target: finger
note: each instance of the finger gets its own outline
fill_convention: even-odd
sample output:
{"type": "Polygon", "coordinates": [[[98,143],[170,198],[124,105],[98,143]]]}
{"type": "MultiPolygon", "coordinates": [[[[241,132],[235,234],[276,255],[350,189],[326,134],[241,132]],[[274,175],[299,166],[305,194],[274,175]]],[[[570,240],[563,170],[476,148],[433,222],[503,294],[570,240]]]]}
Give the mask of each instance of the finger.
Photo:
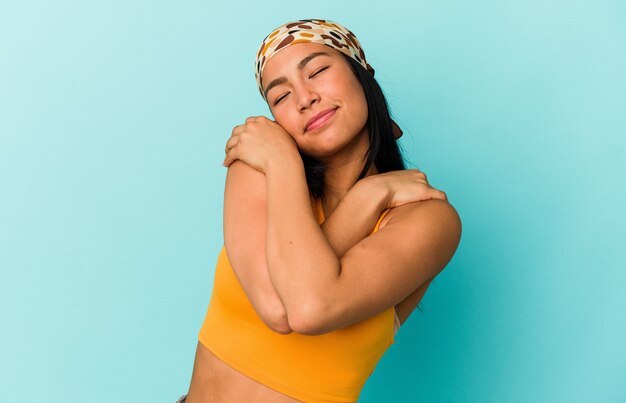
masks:
{"type": "Polygon", "coordinates": [[[424,183],[428,185],[429,185],[428,180],[428,179],[425,173],[421,172],[417,172],[416,175],[418,179],[419,182],[424,183]]]}
{"type": "Polygon", "coordinates": [[[231,148],[227,154],[223,162],[223,165],[227,167],[238,158],[237,147],[237,145],[236,145],[232,147],[231,148]]]}
{"type": "Polygon", "coordinates": [[[236,147],[241,143],[241,136],[237,135],[232,137],[226,142],[226,146],[223,152],[227,155],[236,147]]]}
{"type": "Polygon", "coordinates": [[[431,190],[431,194],[433,198],[442,200],[447,201],[447,196],[445,193],[445,192],[432,188],[431,190]]]}
{"type": "Polygon", "coordinates": [[[241,124],[243,125],[238,125],[234,126],[233,130],[231,131],[231,135],[235,135],[238,134],[244,130],[245,130],[245,125],[247,124],[241,124]]]}
{"type": "Polygon", "coordinates": [[[234,135],[230,137],[226,144],[225,149],[225,154],[228,154],[229,150],[236,145],[239,141],[238,135],[234,135]]]}

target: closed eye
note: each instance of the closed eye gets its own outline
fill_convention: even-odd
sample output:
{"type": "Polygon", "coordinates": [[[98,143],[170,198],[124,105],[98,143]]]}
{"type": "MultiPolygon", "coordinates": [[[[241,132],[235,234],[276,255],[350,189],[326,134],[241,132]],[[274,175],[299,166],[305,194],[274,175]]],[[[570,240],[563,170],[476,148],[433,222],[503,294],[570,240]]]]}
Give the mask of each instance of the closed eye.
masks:
{"type": "MultiPolygon", "coordinates": [[[[316,76],[323,71],[330,67],[331,66],[327,66],[320,69],[310,76],[309,78],[312,78],[316,76]]],[[[286,97],[290,93],[286,93],[285,95],[279,98],[274,102],[274,106],[276,105],[286,97]]]]}
{"type": "Polygon", "coordinates": [[[274,102],[274,106],[278,104],[281,100],[285,98],[289,93],[288,93],[283,96],[279,98],[274,102]]]}
{"type": "Polygon", "coordinates": [[[312,75],[311,74],[310,78],[314,77],[320,73],[328,68],[330,66],[325,66],[327,67],[322,68],[316,72],[312,75]]]}

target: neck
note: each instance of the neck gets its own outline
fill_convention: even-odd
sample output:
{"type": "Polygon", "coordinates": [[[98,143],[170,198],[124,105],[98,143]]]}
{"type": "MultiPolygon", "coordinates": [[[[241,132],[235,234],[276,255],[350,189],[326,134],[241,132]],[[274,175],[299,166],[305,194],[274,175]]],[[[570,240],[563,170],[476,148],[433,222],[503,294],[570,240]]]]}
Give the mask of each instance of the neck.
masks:
{"type": "MultiPolygon", "coordinates": [[[[325,168],[325,187],[322,199],[325,215],[329,216],[347,193],[356,183],[359,176],[365,164],[364,157],[369,146],[369,139],[365,131],[364,135],[360,136],[354,147],[348,147],[332,157],[324,160],[325,168]]],[[[369,169],[365,177],[379,173],[373,163],[369,169]]]]}

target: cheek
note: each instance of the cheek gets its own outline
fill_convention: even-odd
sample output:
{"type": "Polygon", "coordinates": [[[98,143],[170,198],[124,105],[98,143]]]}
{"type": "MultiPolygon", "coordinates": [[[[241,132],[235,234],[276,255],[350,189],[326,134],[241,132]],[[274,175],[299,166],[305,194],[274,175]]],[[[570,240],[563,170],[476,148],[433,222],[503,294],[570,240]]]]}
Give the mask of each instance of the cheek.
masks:
{"type": "MultiPolygon", "coordinates": [[[[367,103],[362,86],[356,77],[355,78],[351,71],[345,74],[349,74],[350,79],[344,80],[341,84],[337,83],[342,86],[342,92],[347,95],[347,99],[351,106],[356,110],[367,109],[367,103]]],[[[365,113],[367,114],[367,110],[365,113]]]]}
{"type": "Polygon", "coordinates": [[[293,117],[283,114],[278,113],[273,115],[276,122],[278,124],[293,138],[297,140],[298,126],[297,127],[298,121],[294,121],[293,117]]]}
{"type": "Polygon", "coordinates": [[[362,87],[358,85],[353,87],[351,92],[352,96],[350,98],[354,113],[355,118],[359,124],[364,124],[368,117],[368,108],[367,101],[364,94],[362,87]]]}

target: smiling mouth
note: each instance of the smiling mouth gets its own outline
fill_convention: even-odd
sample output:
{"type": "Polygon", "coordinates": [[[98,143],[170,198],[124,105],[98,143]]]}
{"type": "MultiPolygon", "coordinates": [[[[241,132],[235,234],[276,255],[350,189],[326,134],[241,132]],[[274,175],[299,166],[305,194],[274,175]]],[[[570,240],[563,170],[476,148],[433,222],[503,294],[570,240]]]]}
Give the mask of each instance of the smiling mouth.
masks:
{"type": "Polygon", "coordinates": [[[335,109],[327,113],[313,122],[306,128],[306,132],[309,132],[325,126],[328,121],[332,119],[332,118],[335,114],[338,108],[335,108],[335,109]]]}

